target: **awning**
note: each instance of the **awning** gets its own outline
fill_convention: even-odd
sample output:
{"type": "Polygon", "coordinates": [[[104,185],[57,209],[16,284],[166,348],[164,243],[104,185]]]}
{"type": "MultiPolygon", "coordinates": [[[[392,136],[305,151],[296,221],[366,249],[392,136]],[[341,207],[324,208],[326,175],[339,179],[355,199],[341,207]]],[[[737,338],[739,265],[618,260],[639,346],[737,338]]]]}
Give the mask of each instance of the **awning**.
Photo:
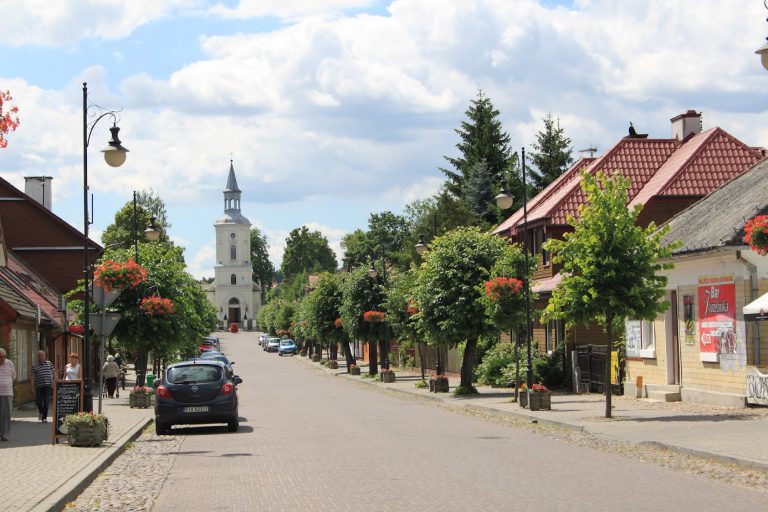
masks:
{"type": "Polygon", "coordinates": [[[765,294],[747,305],[743,309],[744,320],[768,320],[768,294],[765,294]]]}

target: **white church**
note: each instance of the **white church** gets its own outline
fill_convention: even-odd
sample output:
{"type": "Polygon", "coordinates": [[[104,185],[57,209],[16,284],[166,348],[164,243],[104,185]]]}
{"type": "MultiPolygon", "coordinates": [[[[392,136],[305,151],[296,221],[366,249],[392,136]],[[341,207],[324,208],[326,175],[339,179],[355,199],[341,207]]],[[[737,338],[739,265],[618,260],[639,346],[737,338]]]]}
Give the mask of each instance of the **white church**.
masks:
{"type": "Polygon", "coordinates": [[[224,191],[224,215],[218,219],[214,225],[216,236],[216,253],[215,276],[213,284],[206,286],[207,295],[217,311],[220,327],[226,329],[231,324],[236,322],[241,329],[251,330],[255,324],[256,314],[262,303],[262,291],[259,284],[253,282],[252,276],[253,272],[250,257],[250,240],[251,222],[241,214],[241,191],[238,187],[232,160],[230,166],[226,187],[224,191]]]}

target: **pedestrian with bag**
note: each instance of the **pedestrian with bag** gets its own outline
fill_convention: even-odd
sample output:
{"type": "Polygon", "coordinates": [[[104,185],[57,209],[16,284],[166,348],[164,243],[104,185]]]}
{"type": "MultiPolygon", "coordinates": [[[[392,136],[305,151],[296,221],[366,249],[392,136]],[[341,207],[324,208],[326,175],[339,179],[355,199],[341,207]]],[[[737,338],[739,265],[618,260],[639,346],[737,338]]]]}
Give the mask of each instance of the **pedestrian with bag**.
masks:
{"type": "Polygon", "coordinates": [[[0,441],[8,441],[8,435],[10,432],[12,404],[13,398],[13,382],[17,377],[15,367],[12,361],[8,360],[6,350],[0,347],[0,441]]]}
{"type": "Polygon", "coordinates": [[[39,418],[43,424],[47,422],[48,410],[52,394],[54,365],[47,359],[45,351],[39,350],[37,354],[37,362],[31,366],[31,371],[32,383],[35,390],[35,400],[39,413],[39,418]]]}

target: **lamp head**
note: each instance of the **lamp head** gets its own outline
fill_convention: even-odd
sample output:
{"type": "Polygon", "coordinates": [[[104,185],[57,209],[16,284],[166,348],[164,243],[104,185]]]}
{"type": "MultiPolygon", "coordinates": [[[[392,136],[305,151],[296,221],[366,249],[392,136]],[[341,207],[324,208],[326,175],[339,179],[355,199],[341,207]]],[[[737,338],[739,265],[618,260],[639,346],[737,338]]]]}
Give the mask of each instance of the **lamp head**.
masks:
{"type": "Polygon", "coordinates": [[[513,204],[514,200],[514,196],[508,194],[503,186],[499,194],[495,196],[495,200],[497,205],[500,209],[505,210],[509,209],[513,204]]]}
{"type": "Polygon", "coordinates": [[[426,244],[424,242],[424,238],[423,234],[420,234],[419,237],[418,242],[415,246],[415,248],[416,252],[420,255],[422,255],[426,252],[427,248],[426,244]]]}
{"type": "Polygon", "coordinates": [[[146,237],[148,241],[152,242],[157,241],[160,237],[160,231],[157,227],[155,223],[156,219],[153,215],[150,218],[150,224],[148,228],[144,232],[146,237]]]}
{"type": "Polygon", "coordinates": [[[762,64],[765,69],[768,70],[768,42],[767,42],[756,51],[755,52],[756,54],[760,55],[762,64]]]}
{"type": "Polygon", "coordinates": [[[368,276],[372,278],[376,278],[378,276],[378,272],[373,265],[369,268],[368,272],[368,276]]]}
{"type": "Polygon", "coordinates": [[[113,127],[109,129],[112,135],[112,140],[110,140],[107,147],[102,150],[106,163],[112,167],[119,167],[126,161],[126,155],[129,150],[122,146],[121,142],[118,135],[120,128],[113,124],[113,127]]]}

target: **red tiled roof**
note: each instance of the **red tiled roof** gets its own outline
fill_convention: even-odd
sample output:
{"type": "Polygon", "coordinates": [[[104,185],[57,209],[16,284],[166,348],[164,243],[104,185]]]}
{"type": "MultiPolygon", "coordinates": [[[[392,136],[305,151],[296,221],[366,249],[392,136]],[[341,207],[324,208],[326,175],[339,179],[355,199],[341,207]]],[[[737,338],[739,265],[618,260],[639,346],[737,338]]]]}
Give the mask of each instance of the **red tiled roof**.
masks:
{"type": "MultiPolygon", "coordinates": [[[[749,147],[720,128],[713,128],[690,138],[682,143],[676,139],[649,139],[623,138],[605,154],[587,166],[587,171],[593,175],[600,171],[609,174],[619,171],[623,176],[630,178],[629,205],[644,204],[653,196],[704,196],[745,171],[764,156],[762,150],[749,147]]],[[[584,164],[580,161],[528,203],[528,223],[547,218],[551,225],[566,225],[568,216],[578,217],[578,207],[585,202],[585,196],[580,187],[580,172],[584,164]]],[[[493,233],[516,232],[516,226],[522,222],[522,209],[515,212],[495,229],[493,233]]]]}
{"type": "Polygon", "coordinates": [[[58,295],[53,287],[43,281],[43,279],[36,275],[28,268],[10,251],[8,251],[7,266],[0,267],[0,278],[22,295],[31,305],[39,305],[42,313],[50,319],[54,324],[58,324],[62,321],[61,314],[57,310],[58,295]]]}

